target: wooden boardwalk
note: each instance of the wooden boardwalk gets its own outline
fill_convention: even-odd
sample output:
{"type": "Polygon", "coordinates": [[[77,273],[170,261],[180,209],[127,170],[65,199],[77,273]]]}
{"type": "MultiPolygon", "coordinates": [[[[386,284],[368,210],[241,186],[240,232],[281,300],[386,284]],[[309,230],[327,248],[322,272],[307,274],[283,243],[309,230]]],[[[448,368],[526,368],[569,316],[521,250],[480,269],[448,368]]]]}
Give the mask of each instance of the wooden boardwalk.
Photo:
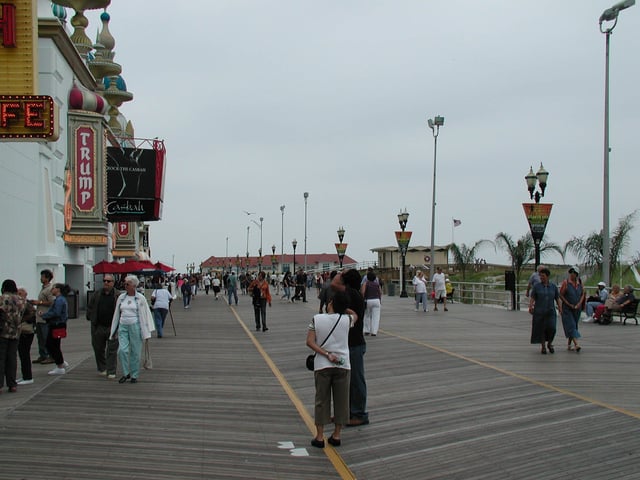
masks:
{"type": "Polygon", "coordinates": [[[410,299],[384,297],[380,335],[368,338],[366,361],[371,425],[344,430],[342,447],[319,450],[309,446],[313,428],[313,375],[304,368],[306,328],[318,305],[312,293],[309,303],[293,305],[276,301],[268,312],[269,332],[254,332],[253,312],[247,297],[241,297],[238,308],[199,294],[189,311],[176,304],[173,311],[177,333],[174,337],[169,318],[164,339],[151,339],[154,369],[142,372],[139,384],[119,384],[96,375],[86,320],[71,320],[69,337],[63,341],[63,350],[72,367],[63,377],[47,377],[48,366],[35,365],[35,385],[19,387],[18,394],[0,394],[1,479],[350,479],[640,479],[640,384],[636,365],[640,350],[640,326],[581,324],[583,352],[567,352],[560,324],[555,355],[541,356],[537,347],[529,344],[529,317],[524,313],[454,304],[445,312],[415,312],[410,299]]]}

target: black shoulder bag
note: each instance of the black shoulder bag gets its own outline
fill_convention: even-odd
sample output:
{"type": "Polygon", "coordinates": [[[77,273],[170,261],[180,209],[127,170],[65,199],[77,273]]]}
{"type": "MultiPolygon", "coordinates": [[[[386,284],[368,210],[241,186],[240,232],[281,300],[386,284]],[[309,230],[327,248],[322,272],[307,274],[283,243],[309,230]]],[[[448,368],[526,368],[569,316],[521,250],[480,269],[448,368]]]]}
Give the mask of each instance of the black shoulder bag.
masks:
{"type": "MultiPolygon", "coordinates": [[[[306,366],[308,370],[313,371],[314,371],[314,364],[316,353],[312,354],[310,354],[306,359],[306,366]]],[[[340,314],[339,317],[331,330],[325,339],[320,346],[321,347],[324,345],[333,332],[337,326],[341,318],[342,314],[340,314]]]]}

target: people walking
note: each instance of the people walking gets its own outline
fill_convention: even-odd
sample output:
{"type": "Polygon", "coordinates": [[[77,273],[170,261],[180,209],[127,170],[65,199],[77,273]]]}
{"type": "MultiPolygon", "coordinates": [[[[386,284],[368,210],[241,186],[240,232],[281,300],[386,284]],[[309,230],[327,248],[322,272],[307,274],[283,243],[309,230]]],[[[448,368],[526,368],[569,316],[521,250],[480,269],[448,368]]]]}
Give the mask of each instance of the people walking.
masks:
{"type": "Polygon", "coordinates": [[[167,289],[163,288],[162,284],[158,284],[157,288],[152,292],[151,297],[153,313],[157,338],[163,338],[163,329],[166,317],[168,313],[172,299],[171,295],[167,289]]]}
{"type": "Polygon", "coordinates": [[[53,282],[52,284],[53,274],[49,269],[45,269],[40,272],[40,279],[42,286],[37,299],[29,301],[37,308],[36,325],[35,329],[38,346],[38,351],[39,355],[32,363],[37,363],[50,364],[54,362],[48,351],[46,346],[48,334],[48,326],[46,322],[42,317],[42,313],[46,312],[49,307],[53,304],[54,298],[52,292],[53,282]]]}
{"type": "Polygon", "coordinates": [[[117,336],[119,344],[118,355],[122,373],[119,383],[125,383],[128,379],[132,383],[137,383],[139,378],[141,355],[144,341],[149,339],[154,328],[154,322],[146,299],[144,295],[136,291],[139,281],[136,276],[130,275],[125,278],[125,292],[118,297],[110,330],[110,336],[113,340],[117,336]]]}
{"type": "Polygon", "coordinates": [[[584,306],[585,294],[582,282],[579,276],[579,267],[571,266],[568,271],[569,277],[562,282],[560,289],[560,298],[563,304],[562,315],[562,323],[564,332],[568,342],[567,346],[568,350],[574,350],[577,352],[581,352],[581,347],[578,343],[578,339],[581,335],[578,329],[581,312],[584,306]]]}
{"type": "Polygon", "coordinates": [[[382,292],[378,281],[376,275],[373,271],[369,271],[366,276],[366,280],[361,286],[360,291],[364,299],[365,303],[364,323],[363,330],[365,335],[377,336],[380,321],[382,292]]]}
{"type": "Polygon", "coordinates": [[[0,313],[3,321],[0,327],[0,392],[5,382],[9,391],[13,393],[17,391],[17,355],[21,322],[24,309],[24,301],[18,294],[18,288],[13,280],[9,279],[3,281],[0,292],[0,313]]]}
{"type": "Polygon", "coordinates": [[[86,317],[91,323],[91,342],[94,353],[98,374],[106,377],[110,379],[116,379],[117,361],[118,339],[111,339],[110,330],[117,300],[121,292],[118,291],[115,287],[113,274],[105,274],[103,278],[103,287],[95,292],[90,298],[87,306],[86,317]]]}
{"type": "Polygon", "coordinates": [[[269,285],[264,271],[260,271],[258,275],[257,279],[253,280],[249,286],[249,291],[252,297],[252,302],[254,310],[256,331],[262,330],[264,332],[268,330],[266,319],[266,313],[267,305],[271,308],[272,298],[270,292],[269,285]]]}
{"type": "Polygon", "coordinates": [[[237,291],[238,285],[238,279],[233,271],[232,271],[228,278],[227,282],[227,286],[228,304],[231,305],[232,303],[232,296],[235,302],[235,305],[238,305],[238,295],[237,291]]]}
{"type": "Polygon", "coordinates": [[[432,280],[434,296],[433,295],[434,303],[434,311],[438,311],[438,302],[442,301],[443,305],[443,310],[448,311],[446,304],[447,297],[446,292],[446,276],[442,271],[442,267],[436,267],[436,272],[437,273],[433,274],[432,280]]]}
{"type": "MultiPolygon", "coordinates": [[[[46,347],[56,365],[57,366],[47,373],[50,375],[65,375],[68,364],[64,359],[61,347],[61,339],[67,336],[68,304],[66,298],[70,291],[70,286],[60,283],[55,283],[52,288],[51,291],[55,298],[53,303],[45,313],[37,312],[41,317],[46,320],[48,329],[46,347]]],[[[48,363],[44,361],[40,363],[48,363]]]]}
{"type": "Polygon", "coordinates": [[[192,295],[192,287],[191,283],[188,278],[184,278],[181,288],[184,309],[189,309],[191,301],[192,295]]]}
{"type": "Polygon", "coordinates": [[[32,372],[31,349],[35,334],[36,314],[36,309],[28,300],[28,293],[26,289],[22,287],[18,287],[18,294],[24,303],[24,310],[22,316],[20,327],[20,333],[18,341],[18,354],[20,362],[22,376],[16,381],[18,386],[23,385],[28,385],[34,383],[32,372]]]}
{"type": "Polygon", "coordinates": [[[553,339],[556,333],[556,306],[562,316],[563,306],[561,301],[558,287],[549,281],[550,271],[545,267],[539,271],[540,282],[533,285],[530,291],[529,309],[529,313],[532,314],[531,344],[541,344],[541,354],[554,353],[553,339]]]}
{"type": "Polygon", "coordinates": [[[419,311],[420,302],[422,304],[424,313],[428,311],[427,298],[427,281],[422,271],[418,269],[412,281],[414,287],[415,299],[415,310],[419,311]]]}
{"type": "Polygon", "coordinates": [[[281,300],[288,300],[286,301],[291,302],[293,301],[291,297],[291,287],[293,283],[291,277],[291,272],[287,271],[284,276],[282,281],[283,289],[283,294],[281,298],[281,300]]]}

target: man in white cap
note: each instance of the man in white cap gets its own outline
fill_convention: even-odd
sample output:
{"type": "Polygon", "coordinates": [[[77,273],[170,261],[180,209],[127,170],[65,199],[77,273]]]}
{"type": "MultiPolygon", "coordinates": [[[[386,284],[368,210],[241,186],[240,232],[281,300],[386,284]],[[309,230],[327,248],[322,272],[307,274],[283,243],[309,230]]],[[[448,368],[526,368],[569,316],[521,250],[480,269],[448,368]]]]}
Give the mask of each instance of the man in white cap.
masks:
{"type": "Polygon", "coordinates": [[[606,288],[606,283],[602,281],[598,283],[598,290],[595,295],[590,296],[587,300],[586,306],[586,310],[587,318],[584,320],[588,322],[592,320],[595,309],[598,305],[604,304],[608,296],[608,292],[606,288]]]}

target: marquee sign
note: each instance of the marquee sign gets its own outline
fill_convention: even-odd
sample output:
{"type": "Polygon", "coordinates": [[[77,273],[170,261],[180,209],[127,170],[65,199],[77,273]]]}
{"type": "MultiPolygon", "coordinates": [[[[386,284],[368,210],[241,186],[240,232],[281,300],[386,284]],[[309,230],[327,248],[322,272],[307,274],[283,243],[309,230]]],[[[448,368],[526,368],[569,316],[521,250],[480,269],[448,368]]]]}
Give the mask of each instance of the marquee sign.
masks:
{"type": "Polygon", "coordinates": [[[54,141],[59,138],[59,122],[58,107],[52,97],[37,95],[0,95],[0,140],[23,141],[33,141],[39,139],[54,141]]]}

